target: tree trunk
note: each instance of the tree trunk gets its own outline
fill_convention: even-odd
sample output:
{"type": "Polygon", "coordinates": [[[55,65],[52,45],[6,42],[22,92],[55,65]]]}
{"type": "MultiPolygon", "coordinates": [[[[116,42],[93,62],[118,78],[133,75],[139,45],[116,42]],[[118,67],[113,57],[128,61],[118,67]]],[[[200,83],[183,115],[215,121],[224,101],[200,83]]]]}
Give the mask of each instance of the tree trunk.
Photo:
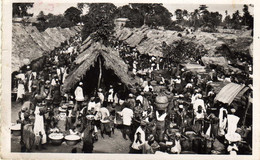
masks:
{"type": "Polygon", "coordinates": [[[102,69],[101,58],[99,56],[99,73],[98,84],[97,88],[100,88],[100,84],[102,76],[102,69]]]}

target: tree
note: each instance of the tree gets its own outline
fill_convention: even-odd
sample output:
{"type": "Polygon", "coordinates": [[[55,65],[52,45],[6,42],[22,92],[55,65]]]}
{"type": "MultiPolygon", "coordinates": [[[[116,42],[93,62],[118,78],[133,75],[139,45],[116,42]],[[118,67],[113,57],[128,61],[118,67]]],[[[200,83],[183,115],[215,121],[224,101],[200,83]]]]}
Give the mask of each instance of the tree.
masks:
{"type": "Polygon", "coordinates": [[[40,11],[37,17],[37,20],[41,22],[46,22],[47,17],[45,16],[43,11],[40,11]]]}
{"type": "Polygon", "coordinates": [[[224,20],[223,23],[225,27],[230,28],[232,25],[232,21],[230,15],[227,15],[224,20]]]}
{"type": "Polygon", "coordinates": [[[199,21],[200,17],[199,10],[197,9],[195,9],[194,12],[191,13],[191,26],[193,26],[195,30],[199,27],[200,22],[199,21]]]}
{"type": "Polygon", "coordinates": [[[183,13],[181,9],[176,9],[175,13],[177,21],[181,21],[183,18],[183,13]]]}
{"type": "Polygon", "coordinates": [[[34,3],[14,3],[12,4],[13,10],[12,9],[13,15],[13,17],[18,17],[29,16],[33,16],[27,12],[29,8],[32,8],[34,3]]]}
{"type": "Polygon", "coordinates": [[[119,7],[116,12],[116,18],[127,18],[130,20],[126,23],[126,27],[134,28],[135,27],[137,28],[142,26],[144,21],[144,17],[143,16],[138,9],[134,9],[129,6],[131,5],[125,5],[120,7],[119,7]]]}
{"type": "Polygon", "coordinates": [[[244,13],[242,19],[242,24],[246,26],[249,26],[250,29],[254,28],[253,27],[253,16],[249,13],[248,6],[249,5],[244,5],[243,8],[244,6],[243,11],[244,13]]]}
{"type": "Polygon", "coordinates": [[[91,4],[87,4],[89,8],[89,13],[84,16],[83,16],[82,20],[84,24],[82,31],[82,40],[86,39],[91,33],[91,37],[96,41],[102,41],[105,45],[108,41],[113,32],[113,30],[115,26],[114,21],[115,15],[117,8],[114,4],[110,3],[89,3],[91,4]]]}
{"type": "Polygon", "coordinates": [[[130,5],[130,8],[137,10],[142,15],[143,19],[143,24],[145,24],[149,26],[167,26],[171,24],[172,23],[171,16],[172,18],[172,13],[169,12],[163,5],[164,4],[156,3],[133,3],[128,5],[130,5]]]}
{"type": "Polygon", "coordinates": [[[78,9],[74,7],[71,7],[67,9],[64,13],[64,17],[70,21],[74,24],[76,24],[80,22],[81,20],[80,16],[82,12],[78,9]]]}
{"type": "Polygon", "coordinates": [[[240,20],[241,22],[241,17],[238,9],[235,13],[233,13],[231,21],[232,23],[232,28],[237,29],[241,29],[241,25],[240,20]]]}

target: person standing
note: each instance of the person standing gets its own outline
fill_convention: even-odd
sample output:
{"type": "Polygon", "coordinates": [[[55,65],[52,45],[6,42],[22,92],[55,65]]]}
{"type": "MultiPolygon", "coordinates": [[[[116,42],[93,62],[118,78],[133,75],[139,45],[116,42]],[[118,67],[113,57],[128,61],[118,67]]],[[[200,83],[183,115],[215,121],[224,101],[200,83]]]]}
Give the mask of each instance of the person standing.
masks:
{"type": "Polygon", "coordinates": [[[165,119],[167,115],[167,113],[163,110],[158,110],[154,113],[156,113],[156,129],[157,139],[160,141],[164,140],[163,139],[163,134],[165,130],[165,119]]]}
{"type": "Polygon", "coordinates": [[[44,145],[47,141],[47,138],[45,130],[44,123],[43,110],[42,110],[43,108],[41,104],[41,100],[40,102],[39,98],[35,109],[34,115],[35,114],[34,131],[35,136],[36,140],[36,144],[38,149],[41,149],[43,144],[44,145]]]}
{"type": "Polygon", "coordinates": [[[132,150],[131,153],[142,153],[142,149],[141,147],[145,142],[145,129],[146,123],[145,121],[141,121],[140,125],[137,129],[134,135],[134,139],[133,143],[131,147],[132,150]]]}
{"type": "Polygon", "coordinates": [[[82,89],[83,83],[81,82],[79,82],[79,87],[78,85],[74,92],[76,103],[76,110],[81,110],[81,108],[82,110],[81,105],[84,100],[83,87],[82,89]]]}
{"type": "Polygon", "coordinates": [[[23,104],[24,97],[25,93],[25,90],[24,81],[21,80],[21,78],[18,82],[18,86],[17,97],[17,101],[19,101],[23,104]]]}
{"type": "Polygon", "coordinates": [[[104,95],[101,88],[99,88],[97,94],[101,102],[101,106],[102,105],[105,99],[104,95]]]}
{"type": "Polygon", "coordinates": [[[129,108],[129,105],[125,105],[125,107],[121,112],[117,112],[118,114],[122,116],[123,122],[123,129],[122,134],[123,132],[123,138],[126,140],[128,140],[126,136],[128,133],[128,137],[131,138],[131,134],[130,131],[132,122],[133,114],[133,110],[129,108]]]}
{"type": "Polygon", "coordinates": [[[113,104],[114,100],[114,90],[112,85],[110,85],[110,88],[108,92],[108,103],[113,104]]]}
{"type": "Polygon", "coordinates": [[[111,135],[110,119],[109,118],[110,114],[109,110],[105,107],[107,106],[102,106],[104,107],[101,107],[99,111],[101,118],[100,120],[101,124],[100,123],[101,127],[100,126],[101,130],[101,136],[104,138],[103,134],[105,133],[109,135],[110,138],[111,136],[111,135]]]}

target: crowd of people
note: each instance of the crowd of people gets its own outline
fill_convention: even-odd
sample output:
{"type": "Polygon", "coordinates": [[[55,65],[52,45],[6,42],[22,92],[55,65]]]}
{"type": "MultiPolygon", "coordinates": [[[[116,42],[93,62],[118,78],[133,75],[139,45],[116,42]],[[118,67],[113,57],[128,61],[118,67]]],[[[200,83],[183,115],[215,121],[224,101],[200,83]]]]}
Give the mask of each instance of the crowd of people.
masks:
{"type": "MultiPolygon", "coordinates": [[[[152,154],[163,153],[178,154],[183,153],[216,154],[251,154],[252,140],[252,123],[246,126],[242,122],[243,116],[241,106],[235,106],[214,101],[216,93],[211,84],[216,81],[233,82],[249,86],[253,84],[248,73],[244,72],[241,78],[241,73],[231,72],[227,73],[223,70],[217,68],[211,70],[205,78],[176,64],[172,64],[163,58],[145,55],[140,55],[137,49],[118,42],[113,43],[114,48],[119,51],[121,57],[128,65],[132,76],[139,80],[134,92],[128,91],[122,82],[103,88],[98,88],[91,94],[84,90],[84,81],[78,82],[74,91],[67,93],[62,90],[63,84],[77,55],[81,41],[80,37],[76,36],[67,46],[57,49],[44,58],[42,65],[37,64],[39,68],[33,70],[33,65],[27,66],[25,70],[20,72],[16,75],[17,83],[17,101],[23,103],[17,122],[22,124],[21,147],[21,152],[30,151],[35,147],[42,150],[49,141],[48,136],[51,133],[75,134],[80,135],[83,143],[82,153],[93,153],[94,144],[98,139],[98,133],[102,138],[111,137],[116,129],[121,130],[123,138],[131,141],[129,153],[137,153],[152,154]]],[[[250,90],[246,93],[248,98],[252,97],[250,90]]]]}

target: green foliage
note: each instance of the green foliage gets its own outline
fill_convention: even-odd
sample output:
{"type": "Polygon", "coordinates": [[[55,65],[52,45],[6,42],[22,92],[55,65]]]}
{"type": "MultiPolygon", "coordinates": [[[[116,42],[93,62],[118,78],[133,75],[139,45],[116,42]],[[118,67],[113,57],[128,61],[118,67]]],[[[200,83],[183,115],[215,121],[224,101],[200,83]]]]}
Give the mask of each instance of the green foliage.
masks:
{"type": "Polygon", "coordinates": [[[84,24],[84,26],[82,30],[82,38],[83,40],[87,38],[90,34],[92,34],[92,38],[96,41],[102,41],[103,43],[107,43],[107,41],[111,35],[112,35],[115,24],[114,25],[115,14],[117,10],[117,8],[114,4],[110,3],[89,3],[91,4],[87,4],[89,8],[89,13],[82,17],[82,20],[84,24]]]}
{"type": "Polygon", "coordinates": [[[41,11],[37,17],[38,21],[39,19],[39,23],[34,24],[37,28],[39,31],[43,31],[48,28],[52,28],[56,27],[67,28],[74,26],[75,24],[69,20],[65,18],[62,14],[58,15],[54,15],[50,13],[48,15],[44,15],[43,11],[42,13],[41,11]]]}
{"type": "Polygon", "coordinates": [[[12,5],[13,11],[12,9],[13,17],[18,17],[29,16],[33,16],[29,14],[28,14],[27,10],[30,8],[32,8],[34,3],[13,3],[12,5]]]}
{"type": "Polygon", "coordinates": [[[253,27],[254,20],[252,15],[249,13],[248,9],[248,5],[244,5],[243,11],[244,13],[242,18],[242,22],[240,22],[244,25],[249,27],[249,29],[252,29],[253,27]]]}
{"type": "Polygon", "coordinates": [[[171,19],[172,15],[162,4],[156,3],[131,3],[128,5],[126,5],[118,8],[116,16],[118,18],[127,18],[130,20],[126,25],[126,27],[132,27],[130,28],[136,27],[140,27],[145,24],[151,27],[157,27],[161,26],[165,27],[171,24],[172,23],[171,19]]]}
{"type": "Polygon", "coordinates": [[[76,24],[80,22],[81,20],[80,16],[82,12],[80,12],[82,11],[74,7],[71,7],[67,9],[64,13],[64,17],[68,20],[72,22],[74,24],[76,24]]]}
{"type": "Polygon", "coordinates": [[[184,63],[186,60],[193,61],[198,61],[203,55],[207,54],[207,52],[204,47],[205,46],[199,46],[193,42],[192,41],[186,42],[182,40],[178,41],[175,41],[173,44],[167,45],[164,47],[163,48],[164,57],[168,58],[169,59],[176,64],[184,63]]]}
{"type": "Polygon", "coordinates": [[[164,27],[169,25],[172,23],[171,16],[172,18],[172,13],[167,10],[161,3],[132,3],[134,4],[129,4],[131,8],[138,10],[141,15],[143,16],[144,20],[143,24],[145,24],[149,26],[156,27],[160,26],[164,26],[164,27]]]}

